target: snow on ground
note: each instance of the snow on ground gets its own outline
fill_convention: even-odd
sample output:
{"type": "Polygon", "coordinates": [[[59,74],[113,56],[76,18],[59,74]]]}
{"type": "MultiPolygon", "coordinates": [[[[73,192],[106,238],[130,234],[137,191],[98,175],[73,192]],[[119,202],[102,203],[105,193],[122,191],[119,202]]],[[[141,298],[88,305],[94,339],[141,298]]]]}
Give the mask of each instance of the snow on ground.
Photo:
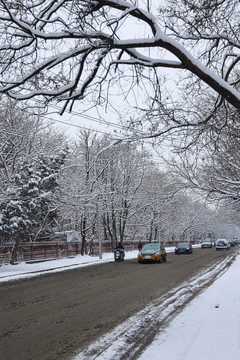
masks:
{"type": "Polygon", "coordinates": [[[151,345],[139,358],[139,360],[155,360],[159,359],[159,354],[164,354],[164,360],[236,360],[240,358],[240,288],[239,284],[240,272],[240,256],[238,255],[232,266],[206,290],[194,300],[172,321],[166,331],[155,338],[151,345]]]}
{"type": "MultiPolygon", "coordinates": [[[[113,253],[102,253],[102,259],[100,259],[96,256],[83,255],[85,256],[78,255],[73,258],[64,258],[56,260],[53,260],[36,263],[37,262],[27,263],[23,262],[16,265],[3,265],[0,269],[0,282],[4,282],[29,277],[38,276],[36,275],[52,272],[57,272],[69,270],[76,268],[88,266],[96,264],[114,261],[113,253]]],[[[125,253],[125,259],[137,258],[138,251],[130,251],[125,253]]]]}
{"type": "MultiPolygon", "coordinates": [[[[154,339],[152,343],[138,358],[138,360],[158,360],[161,354],[163,355],[165,360],[235,360],[239,359],[240,349],[240,288],[239,284],[240,270],[240,254],[236,259],[229,269],[210,286],[196,298],[178,315],[174,318],[166,329],[154,339]]],[[[0,282],[2,282],[35,276],[40,274],[51,272],[63,271],[84,266],[88,266],[105,262],[113,261],[113,253],[103,254],[102,260],[96,257],[84,256],[77,256],[71,259],[63,259],[31,264],[21,263],[15,266],[7,265],[0,267],[0,282]]],[[[106,352],[91,359],[117,359],[114,349],[109,348],[106,352]]],[[[137,251],[126,252],[126,259],[137,258],[137,251]]],[[[123,339],[119,338],[119,343],[114,344],[115,348],[118,349],[123,339]]],[[[172,305],[167,303],[163,311],[167,313],[168,307],[172,305]]],[[[196,279],[195,278],[189,286],[194,286],[196,279]]],[[[74,359],[82,359],[81,354],[74,359]]],[[[173,251],[173,248],[168,248],[168,252],[173,251]]],[[[151,311],[156,311],[153,305],[151,311]]],[[[114,331],[119,334],[119,328],[114,331]]],[[[112,339],[112,333],[107,335],[112,339]]]]}

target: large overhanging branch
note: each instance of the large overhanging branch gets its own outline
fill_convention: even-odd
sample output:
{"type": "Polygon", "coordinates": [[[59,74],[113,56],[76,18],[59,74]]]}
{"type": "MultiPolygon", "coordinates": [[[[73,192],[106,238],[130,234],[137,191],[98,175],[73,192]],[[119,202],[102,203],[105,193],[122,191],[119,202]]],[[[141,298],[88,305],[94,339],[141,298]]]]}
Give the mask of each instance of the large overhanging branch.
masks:
{"type": "MultiPolygon", "coordinates": [[[[58,2],[50,1],[40,2],[31,7],[27,1],[22,3],[25,7],[11,5],[6,1],[0,0],[0,29],[3,35],[0,45],[0,63],[1,73],[0,92],[19,100],[42,96],[49,101],[53,99],[66,102],[61,113],[63,113],[70,101],[80,100],[86,96],[91,87],[98,87],[107,77],[113,64],[115,72],[121,65],[131,67],[137,65],[147,68],[161,68],[159,67],[187,70],[214,90],[224,99],[236,108],[240,110],[240,93],[227,81],[228,77],[223,78],[195,58],[180,44],[161,30],[156,18],[150,13],[139,8],[127,1],[82,1],[74,2],[63,0],[58,2]],[[139,39],[121,39],[121,22],[128,17],[135,18],[147,24],[151,32],[151,37],[139,39]],[[174,56],[176,60],[171,60],[143,55],[140,51],[148,49],[165,49],[174,56]],[[55,75],[53,81],[49,72],[55,75]],[[118,12],[114,16],[111,11],[118,12]],[[60,81],[62,76],[65,81],[60,81]]],[[[116,78],[119,73],[115,73],[116,78]]]]}

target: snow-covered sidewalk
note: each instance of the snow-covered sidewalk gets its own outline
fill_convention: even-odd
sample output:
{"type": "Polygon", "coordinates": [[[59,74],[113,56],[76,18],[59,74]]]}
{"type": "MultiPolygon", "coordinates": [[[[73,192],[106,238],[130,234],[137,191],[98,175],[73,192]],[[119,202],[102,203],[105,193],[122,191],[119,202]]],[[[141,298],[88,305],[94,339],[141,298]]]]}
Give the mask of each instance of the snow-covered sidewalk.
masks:
{"type": "Polygon", "coordinates": [[[138,360],[144,360],[148,359],[155,360],[159,360],[159,354],[163,354],[164,360],[236,360],[240,358],[240,258],[239,254],[235,261],[227,271],[219,278],[206,290],[194,300],[171,322],[169,327],[153,341],[151,345],[142,355],[138,360]]]}
{"type": "MultiPolygon", "coordinates": [[[[28,263],[23,262],[16,265],[3,265],[0,269],[0,282],[5,282],[7,281],[20,279],[29,277],[38,276],[36,275],[52,272],[57,272],[93,265],[101,263],[114,261],[113,253],[102,253],[102,259],[86,255],[84,256],[78,255],[73,258],[66,258],[55,260],[45,261],[37,263],[28,263]]],[[[125,259],[137,259],[138,251],[130,251],[125,253],[125,259]]]]}

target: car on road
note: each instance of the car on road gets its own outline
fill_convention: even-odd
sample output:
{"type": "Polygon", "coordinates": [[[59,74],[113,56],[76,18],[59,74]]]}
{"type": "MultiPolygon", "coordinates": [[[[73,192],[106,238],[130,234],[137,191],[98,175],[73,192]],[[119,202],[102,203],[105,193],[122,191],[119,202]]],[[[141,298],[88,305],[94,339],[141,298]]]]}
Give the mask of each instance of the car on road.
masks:
{"type": "Polygon", "coordinates": [[[193,252],[192,245],[188,242],[180,242],[175,248],[175,254],[192,254],[193,252]]]}
{"type": "Polygon", "coordinates": [[[144,245],[142,249],[139,251],[138,256],[138,261],[139,263],[150,262],[158,262],[158,263],[162,262],[166,262],[166,260],[167,256],[166,251],[162,244],[156,243],[149,243],[145,245],[144,245]]]}
{"type": "Polygon", "coordinates": [[[231,246],[227,239],[218,239],[216,242],[216,250],[229,250],[229,249],[231,246]]]}
{"type": "Polygon", "coordinates": [[[212,248],[213,246],[212,241],[208,239],[206,239],[202,241],[201,244],[201,248],[212,248]]]}
{"type": "Polygon", "coordinates": [[[238,245],[237,239],[232,239],[228,240],[232,248],[233,247],[235,246],[238,245]]]}

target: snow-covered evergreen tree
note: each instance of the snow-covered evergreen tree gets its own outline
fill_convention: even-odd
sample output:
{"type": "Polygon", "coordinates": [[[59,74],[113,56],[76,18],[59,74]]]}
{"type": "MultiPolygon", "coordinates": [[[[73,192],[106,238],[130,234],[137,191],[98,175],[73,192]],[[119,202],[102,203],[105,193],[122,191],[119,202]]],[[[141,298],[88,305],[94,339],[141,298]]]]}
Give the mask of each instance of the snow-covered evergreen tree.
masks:
{"type": "Polygon", "coordinates": [[[5,198],[0,204],[0,237],[7,241],[11,241],[20,238],[23,240],[29,240],[33,235],[33,239],[56,215],[56,209],[52,204],[52,197],[54,192],[58,186],[58,173],[68,152],[67,148],[57,151],[54,155],[49,155],[41,154],[35,158],[29,163],[25,161],[19,169],[19,172],[13,176],[12,182],[11,186],[7,189],[7,194],[5,198]]]}

